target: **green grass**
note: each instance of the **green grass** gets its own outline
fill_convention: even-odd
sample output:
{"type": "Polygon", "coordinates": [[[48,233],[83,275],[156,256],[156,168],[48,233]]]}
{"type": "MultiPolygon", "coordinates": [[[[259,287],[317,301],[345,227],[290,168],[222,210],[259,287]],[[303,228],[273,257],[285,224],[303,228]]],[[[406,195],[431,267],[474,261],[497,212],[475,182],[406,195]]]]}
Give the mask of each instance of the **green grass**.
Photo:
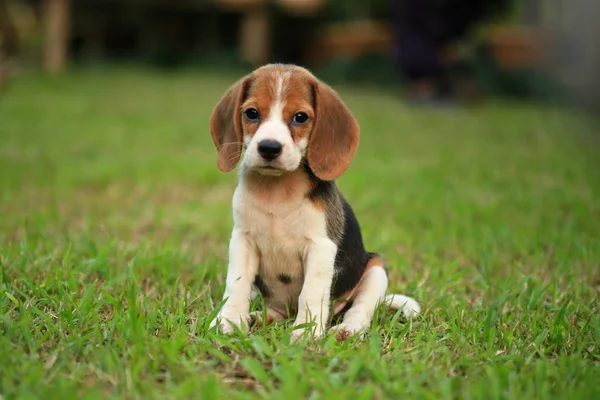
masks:
{"type": "Polygon", "coordinates": [[[0,99],[0,394],[5,398],[101,398],[178,399],[182,398],[369,399],[398,398],[431,399],[591,399],[600,396],[600,142],[588,129],[598,123],[571,112],[528,104],[492,102],[474,110],[435,112],[410,109],[393,96],[366,90],[339,88],[363,128],[358,156],[339,183],[361,222],[368,249],[384,253],[390,264],[390,290],[419,298],[424,308],[423,316],[408,324],[392,311],[379,309],[367,340],[337,343],[332,338],[290,345],[290,321],[278,327],[255,328],[248,337],[223,337],[206,329],[223,293],[235,174],[220,174],[208,129],[209,113],[221,94],[236,77],[204,72],[161,73],[137,69],[75,71],[60,77],[21,76],[0,99]]]}

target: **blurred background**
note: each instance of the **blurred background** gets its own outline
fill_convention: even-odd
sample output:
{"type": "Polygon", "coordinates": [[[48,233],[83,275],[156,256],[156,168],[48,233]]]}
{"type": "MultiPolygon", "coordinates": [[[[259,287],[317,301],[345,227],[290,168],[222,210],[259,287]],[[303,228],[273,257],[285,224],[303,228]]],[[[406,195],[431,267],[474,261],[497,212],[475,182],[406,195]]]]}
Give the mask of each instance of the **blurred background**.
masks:
{"type": "Polygon", "coordinates": [[[488,96],[513,96],[549,101],[570,102],[597,110],[600,82],[600,2],[591,0],[235,0],[0,0],[0,85],[6,86],[14,76],[27,69],[38,69],[55,74],[71,66],[134,63],[169,69],[195,67],[246,70],[268,62],[294,63],[308,67],[331,84],[344,82],[369,84],[396,91],[416,103],[426,105],[445,105],[457,102],[477,102],[488,96]]]}

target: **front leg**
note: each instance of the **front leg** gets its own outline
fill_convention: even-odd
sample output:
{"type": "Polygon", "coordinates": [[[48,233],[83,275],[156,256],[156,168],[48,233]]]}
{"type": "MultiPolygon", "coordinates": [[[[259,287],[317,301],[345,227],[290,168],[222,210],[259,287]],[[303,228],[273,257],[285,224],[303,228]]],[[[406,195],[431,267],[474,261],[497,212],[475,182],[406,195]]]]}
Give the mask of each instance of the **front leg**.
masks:
{"type": "Polygon", "coordinates": [[[218,323],[223,333],[229,333],[233,331],[233,326],[248,328],[249,320],[249,310],[252,293],[252,286],[256,275],[258,271],[259,261],[259,257],[256,248],[246,235],[240,229],[233,229],[229,247],[229,263],[227,275],[225,292],[223,297],[226,301],[218,315],[211,323],[211,327],[218,323]]]}
{"type": "MultiPolygon", "coordinates": [[[[334,266],[337,249],[337,245],[327,238],[322,238],[312,242],[308,248],[305,266],[305,277],[302,290],[298,302],[298,313],[294,326],[314,322],[316,325],[311,331],[313,337],[319,337],[324,333],[329,316],[330,300],[330,295],[334,271],[334,266]]],[[[293,335],[296,339],[305,332],[306,328],[294,330],[293,335]]]]}

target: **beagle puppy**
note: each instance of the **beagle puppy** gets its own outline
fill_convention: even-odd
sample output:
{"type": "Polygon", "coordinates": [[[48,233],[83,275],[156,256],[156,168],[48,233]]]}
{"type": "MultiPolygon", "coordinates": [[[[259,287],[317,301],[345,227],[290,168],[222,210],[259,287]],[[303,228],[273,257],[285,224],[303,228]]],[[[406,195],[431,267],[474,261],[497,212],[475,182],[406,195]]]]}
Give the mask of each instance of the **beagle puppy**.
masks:
{"type": "Polygon", "coordinates": [[[345,311],[343,321],[332,329],[339,341],[368,329],[378,303],[385,302],[393,309],[401,309],[406,318],[420,313],[418,302],[404,295],[386,295],[388,280],[385,262],[380,256],[365,250],[359,225],[352,209],[337,189],[335,182],[349,166],[359,143],[359,124],[333,89],[319,80],[304,68],[292,65],[272,64],[259,68],[230,87],[213,110],[210,120],[211,135],[218,152],[217,166],[223,173],[233,170],[241,159],[237,186],[233,198],[233,212],[234,226],[229,246],[229,261],[223,307],[211,324],[227,334],[236,327],[248,330],[249,322],[270,323],[295,315],[295,326],[303,325],[292,332],[297,337],[308,331],[313,338],[325,334],[330,315],[345,311]],[[250,299],[260,292],[267,306],[266,313],[249,313],[250,299]]]}

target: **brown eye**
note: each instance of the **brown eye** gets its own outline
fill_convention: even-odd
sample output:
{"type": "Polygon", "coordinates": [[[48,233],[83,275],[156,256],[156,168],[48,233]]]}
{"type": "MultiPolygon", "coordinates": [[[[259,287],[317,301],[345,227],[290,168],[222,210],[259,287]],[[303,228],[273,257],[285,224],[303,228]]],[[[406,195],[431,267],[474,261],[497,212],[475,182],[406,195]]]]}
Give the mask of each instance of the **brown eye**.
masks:
{"type": "Polygon", "coordinates": [[[300,125],[301,125],[307,122],[309,118],[307,114],[302,112],[301,112],[294,114],[292,122],[295,124],[300,125]]]}
{"type": "Polygon", "coordinates": [[[259,112],[255,109],[254,108],[250,108],[246,110],[245,111],[244,113],[246,117],[250,122],[258,122],[260,118],[259,112]]]}

